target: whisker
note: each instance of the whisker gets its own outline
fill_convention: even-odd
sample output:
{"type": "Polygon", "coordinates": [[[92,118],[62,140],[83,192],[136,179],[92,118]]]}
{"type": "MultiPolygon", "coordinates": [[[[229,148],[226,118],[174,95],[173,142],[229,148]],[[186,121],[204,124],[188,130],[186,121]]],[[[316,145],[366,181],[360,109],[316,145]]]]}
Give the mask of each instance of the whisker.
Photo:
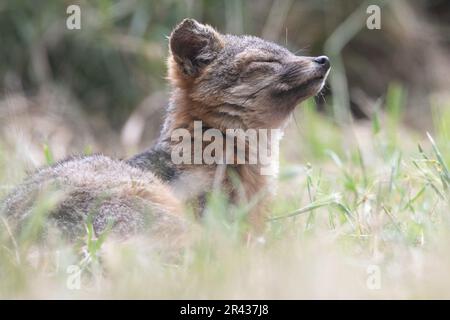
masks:
{"type": "Polygon", "coordinates": [[[305,46],[307,47],[303,47],[294,52],[293,54],[296,55],[301,52],[305,52],[306,53],[309,47],[310,46],[305,46]]]}

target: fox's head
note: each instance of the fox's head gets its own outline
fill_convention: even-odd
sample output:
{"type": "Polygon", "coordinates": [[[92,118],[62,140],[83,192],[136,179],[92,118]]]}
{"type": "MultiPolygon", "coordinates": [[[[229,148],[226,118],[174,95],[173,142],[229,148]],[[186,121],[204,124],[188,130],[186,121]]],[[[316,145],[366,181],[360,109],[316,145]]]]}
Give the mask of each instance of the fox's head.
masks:
{"type": "Polygon", "coordinates": [[[201,120],[209,126],[220,129],[235,128],[273,128],[281,126],[299,102],[318,93],[322,88],[330,69],[330,64],[327,56],[313,57],[298,56],[280,46],[253,36],[240,36],[220,34],[210,26],[201,24],[192,19],[186,19],[175,28],[170,37],[169,77],[174,87],[173,99],[184,100],[176,102],[186,104],[185,113],[196,120],[201,120]]]}

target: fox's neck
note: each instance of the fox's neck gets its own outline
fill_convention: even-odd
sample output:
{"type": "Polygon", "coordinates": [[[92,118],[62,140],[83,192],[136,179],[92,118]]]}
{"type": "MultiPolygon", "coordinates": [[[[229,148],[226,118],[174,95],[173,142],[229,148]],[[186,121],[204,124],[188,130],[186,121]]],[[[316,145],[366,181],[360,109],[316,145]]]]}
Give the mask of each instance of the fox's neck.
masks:
{"type": "Polygon", "coordinates": [[[183,89],[177,89],[172,94],[168,110],[159,141],[152,149],[136,156],[129,160],[130,164],[152,171],[162,179],[172,186],[175,193],[182,199],[189,199],[202,196],[213,188],[219,186],[236,202],[247,201],[255,197],[265,197],[267,192],[273,192],[274,187],[270,186],[270,182],[277,173],[278,167],[278,141],[281,136],[280,132],[273,133],[276,137],[270,136],[266,141],[266,146],[270,153],[270,163],[247,163],[241,164],[235,163],[231,164],[227,163],[223,164],[187,163],[175,164],[172,156],[179,141],[172,139],[176,130],[182,129],[187,131],[192,139],[196,136],[195,127],[195,121],[201,121],[203,132],[211,128],[220,130],[225,138],[227,134],[226,129],[246,129],[239,117],[223,113],[205,112],[206,108],[199,102],[193,101],[183,89]]]}

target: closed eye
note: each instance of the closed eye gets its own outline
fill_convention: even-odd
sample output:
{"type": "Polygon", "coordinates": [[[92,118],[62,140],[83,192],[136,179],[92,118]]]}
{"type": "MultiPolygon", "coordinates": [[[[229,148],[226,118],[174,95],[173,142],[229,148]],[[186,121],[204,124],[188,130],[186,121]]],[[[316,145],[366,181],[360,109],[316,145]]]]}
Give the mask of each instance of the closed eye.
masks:
{"type": "Polygon", "coordinates": [[[254,60],[249,63],[246,68],[247,71],[264,70],[277,70],[281,67],[281,63],[279,61],[275,60],[270,60],[264,59],[266,60],[254,60]]]}
{"type": "Polygon", "coordinates": [[[279,64],[281,63],[277,60],[273,59],[263,59],[259,60],[254,60],[250,62],[250,64],[257,63],[269,63],[267,64],[274,63],[279,64]]]}
{"type": "Polygon", "coordinates": [[[241,74],[241,78],[245,78],[263,76],[267,76],[276,74],[281,68],[281,63],[275,60],[273,61],[269,61],[266,60],[262,61],[253,61],[248,64],[241,74]]]}

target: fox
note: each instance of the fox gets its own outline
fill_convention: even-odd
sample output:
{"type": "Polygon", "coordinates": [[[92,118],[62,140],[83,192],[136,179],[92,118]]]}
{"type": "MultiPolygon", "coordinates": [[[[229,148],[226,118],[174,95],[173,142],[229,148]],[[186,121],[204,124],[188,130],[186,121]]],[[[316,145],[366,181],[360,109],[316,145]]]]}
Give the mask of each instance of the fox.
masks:
{"type": "MultiPolygon", "coordinates": [[[[127,159],[117,160],[103,155],[75,156],[40,169],[30,175],[5,198],[1,210],[7,222],[18,230],[36,213],[35,206],[50,190],[55,196],[45,223],[54,226],[71,239],[86,233],[86,223],[91,222],[96,236],[109,229],[110,233],[123,237],[128,237],[134,234],[147,233],[172,241],[179,241],[190,225],[185,208],[188,203],[193,204],[197,216],[202,217],[207,196],[213,190],[219,189],[226,194],[229,202],[236,205],[252,203],[247,219],[251,229],[263,233],[268,212],[268,203],[276,188],[276,174],[278,166],[276,159],[269,164],[274,174],[261,174],[261,164],[173,163],[172,155],[177,146],[173,138],[174,131],[181,129],[194,134],[194,122],[201,121],[204,130],[214,128],[226,138],[227,129],[276,129],[278,133],[274,140],[278,142],[297,105],[304,100],[318,94],[324,86],[331,67],[328,57],[324,56],[313,57],[296,55],[280,45],[253,36],[222,34],[209,25],[187,18],[175,27],[169,37],[168,74],[167,78],[170,86],[170,97],[160,135],[153,147],[127,159]]],[[[278,145],[269,142],[270,152],[278,152],[278,145]]]]}

